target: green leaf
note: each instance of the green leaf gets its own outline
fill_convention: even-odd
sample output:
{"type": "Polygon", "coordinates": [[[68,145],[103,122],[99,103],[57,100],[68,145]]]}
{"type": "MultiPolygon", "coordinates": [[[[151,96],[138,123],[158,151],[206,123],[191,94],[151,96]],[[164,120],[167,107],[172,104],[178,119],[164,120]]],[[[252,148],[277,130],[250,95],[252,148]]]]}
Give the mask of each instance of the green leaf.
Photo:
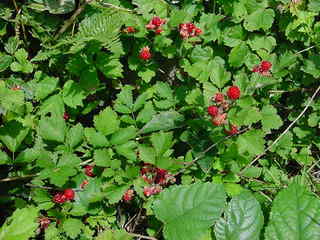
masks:
{"type": "Polygon", "coordinates": [[[289,187],[281,191],[276,197],[273,202],[269,222],[265,232],[265,239],[280,240],[288,239],[297,240],[314,240],[319,239],[320,233],[319,222],[320,224],[320,214],[319,210],[320,206],[320,200],[306,189],[305,187],[292,182],[289,187]]]}
{"type": "Polygon", "coordinates": [[[96,240],[132,240],[132,236],[131,236],[124,230],[106,230],[98,235],[95,239],[96,240]]]}
{"type": "Polygon", "coordinates": [[[15,72],[32,73],[33,71],[33,65],[28,61],[27,56],[28,58],[28,54],[24,49],[20,49],[15,52],[15,58],[16,58],[18,62],[13,62],[11,65],[11,70],[15,72]]]}
{"type": "Polygon", "coordinates": [[[0,72],[4,71],[9,67],[13,60],[13,57],[9,55],[0,55],[0,72]]]}
{"type": "Polygon", "coordinates": [[[199,183],[188,186],[174,186],[165,190],[159,195],[159,199],[155,201],[153,207],[156,217],[164,223],[164,235],[167,240],[196,240],[220,217],[225,204],[226,197],[222,185],[220,185],[209,183],[199,183]]]}
{"type": "Polygon", "coordinates": [[[136,142],[132,141],[130,141],[126,143],[121,145],[117,145],[115,148],[116,152],[121,155],[125,157],[130,160],[135,161],[137,157],[136,155],[135,147],[137,146],[136,142]]]}
{"type": "Polygon", "coordinates": [[[98,149],[94,151],[94,161],[97,166],[104,167],[110,167],[111,165],[110,160],[111,162],[111,157],[109,151],[106,149],[98,149]]]}
{"type": "Polygon", "coordinates": [[[104,53],[98,53],[97,60],[96,64],[97,64],[98,69],[104,74],[106,78],[116,79],[122,77],[123,77],[122,71],[123,73],[123,67],[119,59],[120,58],[117,58],[112,55],[104,53]]]}
{"type": "Polygon", "coordinates": [[[115,111],[122,113],[128,113],[126,114],[132,113],[133,103],[133,98],[132,93],[133,87],[128,85],[127,85],[125,86],[124,86],[119,94],[117,94],[117,99],[116,99],[114,107],[115,111]]]}
{"type": "Polygon", "coordinates": [[[164,131],[173,129],[181,126],[184,120],[184,116],[175,111],[165,111],[153,116],[153,117],[139,132],[139,134],[143,134],[155,131],[164,130],[164,131]]]}
{"type": "Polygon", "coordinates": [[[114,133],[111,137],[110,143],[113,145],[118,145],[123,144],[135,137],[137,132],[136,128],[133,126],[129,126],[131,127],[123,128],[114,133]]]}
{"type": "Polygon", "coordinates": [[[249,52],[249,49],[246,43],[242,42],[242,43],[232,49],[229,55],[229,62],[231,66],[236,67],[240,67],[245,63],[247,56],[249,52]]]}
{"type": "Polygon", "coordinates": [[[164,17],[168,16],[167,15],[167,9],[168,5],[165,1],[149,0],[133,0],[132,2],[133,4],[138,6],[137,11],[137,12],[141,14],[147,19],[151,19],[154,14],[153,11],[155,12],[155,16],[164,17]]]}
{"type": "Polygon", "coordinates": [[[5,124],[5,126],[1,127],[0,130],[0,139],[6,146],[11,152],[16,152],[23,141],[27,135],[29,131],[29,128],[25,128],[21,123],[14,120],[5,124]]]}
{"type": "Polygon", "coordinates": [[[251,130],[239,136],[237,140],[238,149],[240,154],[248,154],[252,156],[260,154],[264,151],[264,143],[265,145],[264,135],[263,131],[259,130],[251,130]]]}
{"type": "Polygon", "coordinates": [[[116,112],[113,111],[111,107],[107,107],[97,115],[94,118],[94,125],[97,130],[106,136],[107,135],[109,135],[117,131],[119,128],[120,121],[118,120],[118,116],[116,112]]]}
{"type": "Polygon", "coordinates": [[[141,78],[144,82],[149,83],[151,80],[156,74],[156,73],[152,68],[148,68],[144,67],[140,69],[138,73],[138,76],[141,77],[141,78]]]}
{"type": "Polygon", "coordinates": [[[254,31],[261,29],[265,31],[271,28],[272,24],[274,20],[275,14],[273,10],[271,9],[258,9],[249,15],[245,20],[244,25],[245,29],[251,32],[254,31]]]}
{"type": "Polygon", "coordinates": [[[68,80],[64,85],[62,92],[63,100],[65,104],[72,108],[76,108],[78,106],[83,106],[83,102],[82,101],[86,98],[86,94],[84,90],[81,88],[79,84],[71,80],[68,80]]]}
{"type": "Polygon", "coordinates": [[[126,190],[128,190],[130,187],[130,185],[126,185],[120,186],[112,185],[114,186],[107,187],[104,191],[106,198],[109,200],[110,204],[114,204],[120,201],[126,190]]]}
{"type": "Polygon", "coordinates": [[[14,212],[11,217],[9,217],[3,225],[0,230],[0,239],[3,240],[27,240],[35,236],[36,230],[39,224],[37,221],[38,215],[38,209],[34,207],[26,207],[28,208],[16,209],[14,212]]]}
{"type": "Polygon", "coordinates": [[[66,131],[66,124],[62,116],[57,116],[53,114],[52,115],[51,117],[44,117],[46,116],[41,117],[41,118],[39,122],[39,133],[43,139],[51,141],[62,142],[64,142],[66,131]]]}
{"type": "Polygon", "coordinates": [[[77,172],[75,169],[67,165],[66,165],[53,169],[47,169],[43,171],[49,171],[48,174],[49,174],[50,182],[55,185],[61,187],[69,180],[69,177],[74,176],[77,172]]]}
{"type": "Polygon", "coordinates": [[[79,122],[78,124],[72,127],[68,132],[66,138],[66,142],[70,147],[72,149],[77,147],[82,142],[84,135],[84,130],[81,124],[79,122]]]}
{"type": "Polygon", "coordinates": [[[320,62],[319,64],[320,59],[320,55],[313,55],[308,58],[309,59],[304,59],[304,65],[301,69],[305,72],[310,74],[315,78],[319,78],[320,76],[320,62]]]}
{"type": "Polygon", "coordinates": [[[264,105],[261,112],[262,114],[262,127],[265,132],[268,132],[272,129],[277,129],[281,127],[283,123],[280,116],[277,114],[277,110],[271,105],[264,105]]]}
{"type": "Polygon", "coordinates": [[[10,159],[8,155],[6,155],[8,154],[2,151],[0,151],[0,166],[2,164],[6,164],[10,162],[10,159]]]}
{"type": "Polygon", "coordinates": [[[173,143],[173,134],[170,132],[166,133],[164,132],[161,132],[157,133],[153,133],[150,138],[151,141],[153,146],[156,151],[157,156],[161,156],[162,155],[168,150],[169,150],[173,143]]]}
{"type": "Polygon", "coordinates": [[[99,147],[106,147],[110,145],[107,139],[104,135],[99,132],[98,132],[93,128],[85,128],[84,133],[87,140],[89,144],[93,145],[93,146],[98,148],[99,147]]]}
{"type": "Polygon", "coordinates": [[[50,0],[44,0],[44,2],[47,7],[50,13],[55,14],[65,14],[71,12],[75,9],[75,0],[66,0],[62,1],[50,0]]]}
{"type": "Polygon", "coordinates": [[[144,145],[139,145],[138,149],[139,153],[139,156],[141,160],[145,163],[149,163],[154,164],[156,163],[156,154],[155,150],[151,147],[148,147],[144,145]]]}
{"type": "Polygon", "coordinates": [[[35,93],[36,98],[39,100],[46,98],[46,97],[54,91],[56,90],[58,83],[59,80],[57,78],[45,76],[44,79],[37,83],[35,93]]]}
{"type": "MultiPolygon", "coordinates": [[[[91,66],[81,72],[80,79],[80,87],[87,91],[91,91],[96,89],[99,86],[100,80],[99,80],[97,71],[95,67],[91,66]]],[[[79,96],[78,97],[79,99],[79,96]]]]}
{"type": "Polygon", "coordinates": [[[216,223],[215,228],[215,235],[217,240],[260,240],[260,233],[263,226],[264,220],[263,214],[259,203],[249,191],[245,191],[239,195],[234,197],[230,202],[227,209],[224,213],[224,218],[220,218],[220,220],[216,223]]]}
{"type": "Polygon", "coordinates": [[[83,228],[84,230],[84,225],[81,220],[73,218],[70,218],[65,221],[64,220],[63,226],[63,230],[66,232],[67,236],[72,237],[70,238],[75,239],[81,232],[83,228]]]}
{"type": "Polygon", "coordinates": [[[139,122],[145,123],[149,122],[156,113],[153,106],[152,102],[148,101],[145,105],[144,107],[139,113],[136,120],[139,122]]]}

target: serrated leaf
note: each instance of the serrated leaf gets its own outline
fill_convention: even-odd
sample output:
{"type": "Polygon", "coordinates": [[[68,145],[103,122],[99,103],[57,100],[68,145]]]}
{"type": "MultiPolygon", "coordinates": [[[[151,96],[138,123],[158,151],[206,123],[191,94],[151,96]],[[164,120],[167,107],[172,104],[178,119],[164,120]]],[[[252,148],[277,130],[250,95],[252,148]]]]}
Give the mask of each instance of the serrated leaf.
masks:
{"type": "Polygon", "coordinates": [[[0,129],[0,139],[6,146],[11,152],[16,152],[16,151],[19,147],[27,135],[29,131],[29,128],[25,128],[21,123],[14,120],[7,123],[2,127],[0,129]]]}
{"type": "Polygon", "coordinates": [[[70,147],[72,149],[76,147],[82,142],[84,135],[84,130],[81,124],[79,122],[78,124],[72,127],[68,132],[66,138],[66,142],[70,147]]]}
{"type": "Polygon", "coordinates": [[[242,42],[242,43],[232,49],[229,55],[229,62],[231,66],[238,67],[242,66],[244,64],[248,54],[249,54],[249,49],[246,43],[242,42]]]}
{"type": "Polygon", "coordinates": [[[56,90],[58,83],[59,80],[56,78],[45,76],[41,81],[37,83],[35,93],[36,98],[39,100],[43,99],[45,98],[55,90],[56,90]]]}
{"type": "Polygon", "coordinates": [[[264,133],[260,130],[251,130],[243,134],[238,137],[237,142],[238,149],[240,154],[248,154],[252,156],[260,154],[264,151],[264,146],[265,142],[264,137],[264,133]]]}
{"type": "Polygon", "coordinates": [[[155,150],[151,147],[150,147],[143,145],[139,145],[138,149],[140,158],[144,163],[148,163],[155,164],[156,160],[156,154],[155,150]]]}
{"type": "Polygon", "coordinates": [[[78,106],[83,106],[83,102],[81,102],[85,99],[86,95],[85,91],[81,88],[79,84],[71,80],[68,80],[64,85],[62,92],[63,100],[65,104],[72,108],[76,108],[78,106]]]}
{"type": "Polygon", "coordinates": [[[116,58],[112,55],[111,55],[104,53],[99,53],[97,57],[97,63],[96,61],[97,66],[101,72],[105,75],[106,78],[116,79],[123,76],[122,71],[123,73],[123,67],[119,59],[120,58],[116,58]]]}
{"type": "Polygon", "coordinates": [[[271,9],[258,9],[249,15],[245,20],[244,25],[245,29],[249,31],[253,31],[261,29],[265,31],[269,29],[271,27],[274,20],[275,14],[273,10],[271,9]]]}
{"type": "Polygon", "coordinates": [[[277,110],[271,105],[264,105],[261,112],[262,116],[262,127],[265,132],[267,132],[271,130],[272,129],[277,129],[281,127],[283,122],[282,123],[281,117],[277,114],[277,110]]]}
{"type": "Polygon", "coordinates": [[[98,149],[94,151],[94,161],[97,166],[104,167],[109,167],[111,166],[110,159],[111,161],[111,157],[109,151],[106,149],[98,149]]]}
{"type": "Polygon", "coordinates": [[[224,213],[224,218],[220,218],[220,220],[216,223],[215,228],[215,235],[217,240],[260,240],[260,233],[263,226],[264,220],[263,214],[259,203],[250,192],[246,191],[237,196],[233,197],[229,204],[227,209],[224,213]]]}
{"type": "Polygon", "coordinates": [[[93,128],[85,128],[84,133],[87,140],[89,144],[93,145],[95,147],[105,147],[109,146],[109,142],[105,136],[102,133],[98,132],[93,128]]]}
{"type": "Polygon", "coordinates": [[[106,198],[109,200],[110,204],[114,204],[118,202],[122,199],[122,197],[126,190],[128,190],[130,187],[130,185],[117,186],[113,185],[114,186],[107,187],[104,191],[106,198]]]}
{"type": "Polygon", "coordinates": [[[292,183],[288,188],[281,191],[274,200],[271,210],[270,218],[267,228],[266,226],[265,239],[268,240],[288,240],[286,239],[295,240],[315,240],[320,238],[320,230],[319,226],[320,220],[320,200],[306,189],[304,186],[299,185],[296,183],[292,183]]]}
{"type": "Polygon", "coordinates": [[[166,133],[164,132],[160,132],[158,133],[153,133],[150,137],[150,139],[154,148],[156,151],[157,156],[160,156],[166,152],[172,145],[173,140],[173,136],[171,132],[166,133]]]}
{"type": "Polygon", "coordinates": [[[4,71],[9,67],[13,60],[13,57],[9,55],[1,55],[0,58],[0,72],[4,71]]]}
{"type": "Polygon", "coordinates": [[[173,129],[181,126],[184,120],[184,116],[179,113],[175,111],[166,111],[158,114],[154,116],[153,117],[139,132],[139,134],[143,134],[155,131],[164,130],[164,131],[173,129]]]}
{"type": "Polygon", "coordinates": [[[94,125],[98,131],[105,135],[109,135],[117,131],[119,128],[120,121],[118,120],[118,116],[116,112],[113,111],[111,107],[107,107],[97,115],[94,118],[94,125]]]}
{"type": "Polygon", "coordinates": [[[209,183],[199,183],[188,186],[177,186],[171,187],[165,190],[159,195],[159,199],[154,202],[153,208],[157,218],[163,222],[164,222],[164,235],[167,240],[197,240],[199,236],[211,226],[213,225],[216,220],[220,217],[225,204],[226,196],[222,185],[220,185],[209,183]]]}
{"type": "Polygon", "coordinates": [[[3,240],[27,240],[35,236],[35,231],[37,228],[39,224],[37,221],[38,215],[38,209],[34,207],[27,207],[29,208],[24,208],[15,210],[11,217],[10,216],[2,227],[1,226],[0,233],[0,239],[3,240]]]}
{"type": "Polygon", "coordinates": [[[134,126],[129,126],[131,127],[123,128],[114,133],[111,137],[110,143],[113,145],[116,145],[123,144],[130,140],[136,136],[137,130],[134,126]]]}
{"type": "Polygon", "coordinates": [[[84,225],[81,220],[73,218],[68,218],[63,224],[63,226],[62,226],[67,235],[73,239],[75,239],[81,232],[84,227],[84,225]]]}
{"type": "Polygon", "coordinates": [[[64,141],[66,130],[66,124],[62,116],[59,116],[53,115],[50,117],[46,117],[44,116],[40,119],[39,124],[39,133],[43,139],[51,141],[61,142],[65,142],[64,141]]]}

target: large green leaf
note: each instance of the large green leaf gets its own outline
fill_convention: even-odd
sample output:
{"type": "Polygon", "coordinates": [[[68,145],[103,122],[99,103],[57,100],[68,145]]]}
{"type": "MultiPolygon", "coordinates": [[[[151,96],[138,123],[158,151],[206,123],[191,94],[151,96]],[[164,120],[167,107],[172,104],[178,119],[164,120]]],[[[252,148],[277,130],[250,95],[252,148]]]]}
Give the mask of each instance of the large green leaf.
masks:
{"type": "Polygon", "coordinates": [[[158,200],[154,204],[154,210],[157,218],[165,223],[164,230],[164,235],[167,240],[196,240],[219,218],[225,204],[226,196],[222,185],[207,183],[199,183],[187,186],[175,186],[165,190],[160,195],[158,200]]]}
{"type": "Polygon", "coordinates": [[[27,207],[29,208],[18,209],[14,211],[13,215],[9,218],[7,220],[0,230],[0,239],[3,240],[27,240],[34,236],[35,235],[35,231],[39,224],[37,222],[38,213],[38,209],[37,209],[33,207],[27,207]]]}
{"type": "Polygon", "coordinates": [[[261,29],[264,30],[268,30],[272,25],[274,18],[275,14],[273,10],[271,9],[258,9],[247,17],[244,23],[244,27],[249,31],[253,31],[261,29]]]}
{"type": "Polygon", "coordinates": [[[224,214],[224,218],[222,218],[216,223],[215,228],[215,235],[217,240],[260,240],[260,232],[263,226],[264,219],[262,211],[259,203],[250,192],[242,192],[241,194],[233,198],[230,202],[227,209],[224,214]]]}
{"type": "Polygon", "coordinates": [[[65,137],[66,131],[66,124],[63,118],[63,116],[52,114],[52,116],[50,117],[42,117],[40,121],[39,122],[39,132],[42,138],[46,140],[59,142],[63,142],[65,137]]]}
{"type": "Polygon", "coordinates": [[[316,240],[320,239],[320,200],[304,187],[293,182],[288,188],[283,190],[278,194],[273,202],[269,222],[265,234],[265,240],[316,240]]]}

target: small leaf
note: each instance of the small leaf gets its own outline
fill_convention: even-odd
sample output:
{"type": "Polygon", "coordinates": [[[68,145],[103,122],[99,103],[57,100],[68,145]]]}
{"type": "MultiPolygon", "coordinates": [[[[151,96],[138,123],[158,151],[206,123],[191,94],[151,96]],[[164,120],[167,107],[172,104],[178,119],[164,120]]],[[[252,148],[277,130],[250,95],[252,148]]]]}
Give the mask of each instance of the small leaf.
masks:
{"type": "Polygon", "coordinates": [[[123,144],[135,137],[137,132],[136,128],[133,126],[129,126],[131,127],[123,128],[114,133],[111,137],[110,143],[113,145],[118,145],[123,144]]]}
{"type": "Polygon", "coordinates": [[[29,131],[29,128],[25,128],[21,123],[14,120],[5,124],[5,126],[1,127],[0,130],[0,139],[7,147],[11,152],[16,152],[16,151],[19,147],[27,135],[29,131]]]}
{"type": "Polygon", "coordinates": [[[9,67],[13,60],[13,57],[8,55],[1,55],[0,58],[0,72],[4,71],[9,67]]]}
{"type": "Polygon", "coordinates": [[[95,147],[106,147],[110,145],[107,139],[102,133],[98,132],[93,128],[85,128],[84,133],[87,140],[89,144],[93,145],[95,147]]]}
{"type": "Polygon", "coordinates": [[[117,113],[112,110],[111,107],[107,107],[97,115],[94,118],[94,125],[98,131],[99,131],[105,135],[109,135],[117,131],[119,128],[120,120],[119,122],[117,113]]]}
{"type": "Polygon", "coordinates": [[[260,232],[263,226],[264,219],[262,211],[259,203],[249,191],[245,191],[239,195],[234,197],[230,202],[227,209],[224,214],[224,218],[220,218],[220,220],[216,223],[215,228],[215,235],[218,240],[260,240],[260,232]]]}
{"type": "Polygon", "coordinates": [[[70,147],[72,149],[76,147],[82,142],[84,134],[82,125],[79,122],[78,124],[72,127],[68,132],[66,138],[66,142],[70,147]]]}
{"type": "Polygon", "coordinates": [[[267,132],[271,130],[272,129],[277,129],[281,127],[283,123],[280,116],[277,114],[277,110],[271,105],[264,105],[261,112],[262,114],[262,126],[264,131],[267,132]]]}
{"type": "Polygon", "coordinates": [[[64,120],[62,116],[59,116],[53,115],[50,117],[46,117],[44,116],[40,119],[39,124],[39,133],[43,139],[51,141],[61,142],[65,142],[64,141],[66,130],[66,125],[64,120]]]}
{"type": "Polygon", "coordinates": [[[261,29],[266,31],[267,30],[271,27],[274,20],[275,14],[273,10],[271,9],[258,9],[249,15],[245,20],[244,25],[245,29],[251,32],[257,30],[261,29]]]}
{"type": "Polygon", "coordinates": [[[67,235],[73,239],[75,239],[81,232],[84,227],[84,225],[81,220],[73,218],[68,218],[63,224],[63,228],[67,235]]]}
{"type": "Polygon", "coordinates": [[[153,117],[139,132],[139,134],[143,134],[155,131],[164,130],[164,131],[169,130],[180,127],[184,120],[184,116],[179,113],[175,111],[166,111],[158,114],[154,116],[153,117]]]}
{"type": "Polygon", "coordinates": [[[236,67],[240,67],[245,63],[247,56],[249,52],[249,49],[246,43],[242,42],[242,43],[232,49],[229,55],[229,61],[230,65],[236,67]]]}
{"type": "Polygon", "coordinates": [[[63,98],[63,102],[64,100],[65,104],[72,108],[76,108],[78,106],[83,106],[83,102],[81,102],[85,99],[86,95],[85,91],[81,88],[79,84],[71,80],[68,80],[64,85],[62,92],[63,98]]]}
{"type": "Polygon", "coordinates": [[[252,156],[260,154],[264,151],[264,146],[265,142],[264,137],[264,133],[260,130],[251,130],[239,136],[237,140],[238,149],[240,154],[248,154],[252,156]]]}

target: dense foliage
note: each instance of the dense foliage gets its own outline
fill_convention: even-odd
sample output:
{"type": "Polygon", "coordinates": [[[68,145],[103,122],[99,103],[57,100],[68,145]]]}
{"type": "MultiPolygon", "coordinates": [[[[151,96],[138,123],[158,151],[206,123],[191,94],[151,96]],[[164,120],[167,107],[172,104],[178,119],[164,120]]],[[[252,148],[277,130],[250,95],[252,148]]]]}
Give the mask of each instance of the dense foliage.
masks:
{"type": "Polygon", "coordinates": [[[199,240],[320,239],[320,166],[318,162],[320,146],[320,103],[319,99],[320,57],[320,0],[60,0],[5,0],[0,2],[0,186],[1,196],[0,240],[43,239],[47,240],[88,239],[104,240],[133,239],[199,240]]]}

